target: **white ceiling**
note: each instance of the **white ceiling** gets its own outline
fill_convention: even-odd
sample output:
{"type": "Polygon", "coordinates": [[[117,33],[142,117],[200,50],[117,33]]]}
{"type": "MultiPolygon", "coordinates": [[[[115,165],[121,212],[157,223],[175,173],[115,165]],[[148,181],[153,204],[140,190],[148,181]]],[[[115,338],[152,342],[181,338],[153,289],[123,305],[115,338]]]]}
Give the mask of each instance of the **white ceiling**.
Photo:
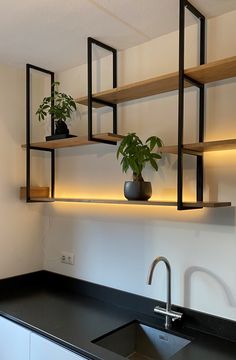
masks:
{"type": "MultiPolygon", "coordinates": [[[[0,62],[12,65],[22,66],[27,62],[53,70],[62,70],[86,63],[86,40],[89,35],[120,50],[134,46],[178,29],[178,0],[39,0],[0,0],[0,62]]],[[[213,17],[236,9],[236,0],[192,0],[193,4],[208,17],[213,17]]],[[[189,15],[188,23],[194,21],[189,15]]]]}

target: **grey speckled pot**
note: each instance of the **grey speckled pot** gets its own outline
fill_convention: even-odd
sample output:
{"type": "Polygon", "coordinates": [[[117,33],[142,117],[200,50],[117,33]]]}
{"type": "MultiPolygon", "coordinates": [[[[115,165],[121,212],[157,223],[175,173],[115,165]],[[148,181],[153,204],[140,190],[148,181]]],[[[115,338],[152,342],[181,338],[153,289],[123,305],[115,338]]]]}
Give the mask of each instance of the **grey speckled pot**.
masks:
{"type": "Polygon", "coordinates": [[[145,201],[147,200],[151,197],[152,193],[152,189],[151,182],[139,181],[126,181],[124,185],[124,194],[127,200],[141,200],[145,201]]]}

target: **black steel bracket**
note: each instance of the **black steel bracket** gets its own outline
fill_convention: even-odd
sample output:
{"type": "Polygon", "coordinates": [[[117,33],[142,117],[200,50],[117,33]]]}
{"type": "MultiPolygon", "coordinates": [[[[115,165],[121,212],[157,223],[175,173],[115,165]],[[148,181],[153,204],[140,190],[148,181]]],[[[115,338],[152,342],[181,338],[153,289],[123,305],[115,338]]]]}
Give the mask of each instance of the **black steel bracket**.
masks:
{"type": "Polygon", "coordinates": [[[87,41],[88,61],[88,140],[93,141],[115,145],[117,144],[117,142],[106,140],[99,139],[93,136],[93,103],[101,104],[112,108],[113,114],[113,134],[117,134],[117,105],[97,98],[92,95],[92,84],[93,86],[92,77],[92,64],[93,58],[92,54],[93,44],[104,49],[111,52],[113,57],[113,88],[117,88],[117,50],[89,36],[87,41]]]}
{"type": "MultiPolygon", "coordinates": [[[[54,82],[54,72],[41,68],[31,64],[26,64],[26,202],[40,202],[40,200],[31,199],[30,193],[31,183],[31,150],[47,151],[51,153],[51,177],[50,198],[54,198],[55,184],[55,149],[47,149],[39,147],[33,146],[31,144],[31,70],[34,70],[50,75],[51,81],[51,96],[52,94],[52,85],[54,82]]],[[[55,118],[51,117],[51,135],[55,134],[54,133],[54,119],[55,118]]],[[[49,199],[48,202],[53,201],[49,199]]],[[[48,200],[44,200],[45,203],[48,200]]]]}
{"type": "MultiPolygon", "coordinates": [[[[198,138],[199,142],[204,142],[205,101],[205,89],[204,85],[193,79],[185,74],[184,60],[185,48],[185,8],[189,10],[193,15],[199,19],[200,23],[200,54],[199,59],[201,65],[205,63],[205,17],[187,0],[180,0],[179,13],[179,88],[178,111],[178,153],[177,176],[177,206],[178,210],[189,210],[189,207],[184,206],[183,201],[183,153],[184,155],[183,146],[184,120],[184,83],[187,81],[199,89],[199,117],[198,138]]],[[[189,154],[197,157],[196,174],[196,201],[202,204],[203,202],[203,158],[202,154],[193,153],[189,152],[189,154]]],[[[202,206],[193,208],[195,209],[204,207],[202,206]]]]}

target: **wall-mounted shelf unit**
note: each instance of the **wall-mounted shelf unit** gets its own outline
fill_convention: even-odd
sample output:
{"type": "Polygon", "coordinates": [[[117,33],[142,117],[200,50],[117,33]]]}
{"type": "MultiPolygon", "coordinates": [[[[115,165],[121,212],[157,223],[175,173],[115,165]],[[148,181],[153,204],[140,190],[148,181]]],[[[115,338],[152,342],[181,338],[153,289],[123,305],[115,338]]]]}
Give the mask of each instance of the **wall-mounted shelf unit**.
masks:
{"type": "MultiPolygon", "coordinates": [[[[178,90],[179,86],[179,72],[174,72],[145,80],[129,84],[105,91],[100,92],[93,95],[96,98],[113,104],[117,104],[150,96],[168,92],[178,90]]],[[[185,74],[201,84],[205,84],[234,77],[236,76],[236,56],[202,65],[185,70],[185,74]]],[[[83,105],[88,105],[88,97],[76,98],[76,102],[83,105]]],[[[105,106],[104,104],[94,102],[92,107],[97,108],[105,106]]],[[[187,81],[184,82],[185,87],[189,87],[193,85],[187,81]]]]}
{"type": "MultiPolygon", "coordinates": [[[[27,202],[55,202],[53,201],[85,203],[136,205],[161,206],[177,206],[177,210],[186,210],[207,207],[222,207],[231,206],[231,202],[204,202],[203,197],[203,176],[204,172],[203,161],[203,153],[208,151],[229,150],[236,149],[236,139],[213,141],[204,142],[204,132],[205,84],[230,78],[236,77],[236,56],[205,64],[205,17],[187,0],[179,0],[180,4],[179,9],[179,71],[126,85],[117,87],[117,50],[94,39],[88,37],[88,96],[76,99],[77,103],[88,106],[88,135],[66,139],[43,142],[31,143],[30,138],[30,81],[29,77],[30,69],[34,69],[49,74],[53,83],[55,73],[27,64],[27,144],[22,146],[27,149],[27,176],[25,196],[27,202]],[[177,154],[177,201],[133,201],[109,199],[58,198],[54,196],[55,178],[55,149],[87,145],[97,143],[116,144],[123,136],[117,134],[117,104],[167,92],[178,90],[178,138],[177,145],[171,146],[165,146],[160,149],[162,153],[177,154]],[[92,95],[92,45],[101,47],[111,52],[113,60],[113,88],[92,95]],[[49,151],[51,154],[51,180],[50,195],[43,197],[40,188],[32,193],[30,181],[30,150],[49,151]],[[199,106],[198,143],[183,144],[184,124],[184,88],[194,86],[199,90],[199,106]],[[185,7],[200,21],[200,47],[199,66],[185,70],[184,65],[185,31],[185,7]],[[184,202],[183,197],[183,173],[184,169],[183,158],[184,153],[196,156],[196,202],[184,202]],[[93,108],[99,108],[105,106],[111,107],[113,114],[112,133],[98,134],[93,134],[93,108]]],[[[54,119],[51,119],[51,134],[54,134],[54,119]]]]}

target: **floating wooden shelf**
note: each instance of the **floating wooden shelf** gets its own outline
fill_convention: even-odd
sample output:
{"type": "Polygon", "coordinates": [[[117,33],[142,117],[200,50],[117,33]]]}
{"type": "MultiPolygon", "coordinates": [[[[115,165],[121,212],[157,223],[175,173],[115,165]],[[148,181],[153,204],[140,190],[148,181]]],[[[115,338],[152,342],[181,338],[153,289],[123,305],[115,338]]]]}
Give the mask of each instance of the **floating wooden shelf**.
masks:
{"type": "MultiPolygon", "coordinates": [[[[142,81],[137,82],[94,94],[93,96],[101,100],[116,104],[145,97],[176,90],[178,89],[179,75],[178,71],[142,81]]],[[[236,56],[217,61],[191,68],[186,70],[185,74],[197,81],[204,84],[230,78],[236,76],[236,56]]],[[[87,96],[76,99],[77,103],[85,105],[88,105],[88,101],[87,96]]],[[[103,104],[99,104],[94,102],[93,107],[97,108],[105,106],[103,104]]],[[[193,86],[190,83],[185,81],[185,87],[193,86]]]]}
{"type": "MultiPolygon", "coordinates": [[[[31,143],[31,147],[36,147],[48,149],[56,149],[63,148],[80,146],[85,145],[97,144],[97,142],[95,141],[89,141],[87,136],[80,136],[76,137],[68,138],[64,139],[47,141],[34,143],[31,143]]],[[[97,134],[93,137],[100,140],[115,141],[114,142],[122,140],[123,136],[121,135],[117,135],[110,133],[105,133],[101,134],[97,134]]],[[[26,148],[26,144],[25,144],[21,147],[26,148]]]]}
{"type": "MultiPolygon", "coordinates": [[[[48,199],[49,199],[49,187],[31,187],[30,190],[30,197],[35,198],[41,199],[40,200],[41,202],[43,198],[48,199]]],[[[26,187],[21,187],[20,190],[20,199],[26,199],[26,187]]]]}
{"type": "MultiPolygon", "coordinates": [[[[196,152],[197,153],[201,153],[213,151],[217,151],[232,150],[236,149],[236,139],[229,139],[225,140],[211,141],[206,142],[187,144],[183,145],[183,152],[188,153],[192,153],[196,152]]],[[[172,145],[174,146],[164,146],[158,150],[163,153],[168,153],[177,154],[178,150],[178,146],[176,145],[172,145]]]]}
{"type": "MultiPolygon", "coordinates": [[[[34,201],[57,202],[62,202],[79,203],[102,204],[109,204],[132,205],[155,206],[172,206],[176,207],[178,202],[174,201],[130,201],[126,200],[106,199],[94,199],[72,198],[58,198],[52,199],[48,198],[48,199],[44,198],[44,199],[35,197],[35,198],[30,199],[34,201]]],[[[185,202],[183,205],[187,207],[194,208],[202,207],[206,208],[210,208],[227,207],[231,206],[231,202],[185,202]]]]}

